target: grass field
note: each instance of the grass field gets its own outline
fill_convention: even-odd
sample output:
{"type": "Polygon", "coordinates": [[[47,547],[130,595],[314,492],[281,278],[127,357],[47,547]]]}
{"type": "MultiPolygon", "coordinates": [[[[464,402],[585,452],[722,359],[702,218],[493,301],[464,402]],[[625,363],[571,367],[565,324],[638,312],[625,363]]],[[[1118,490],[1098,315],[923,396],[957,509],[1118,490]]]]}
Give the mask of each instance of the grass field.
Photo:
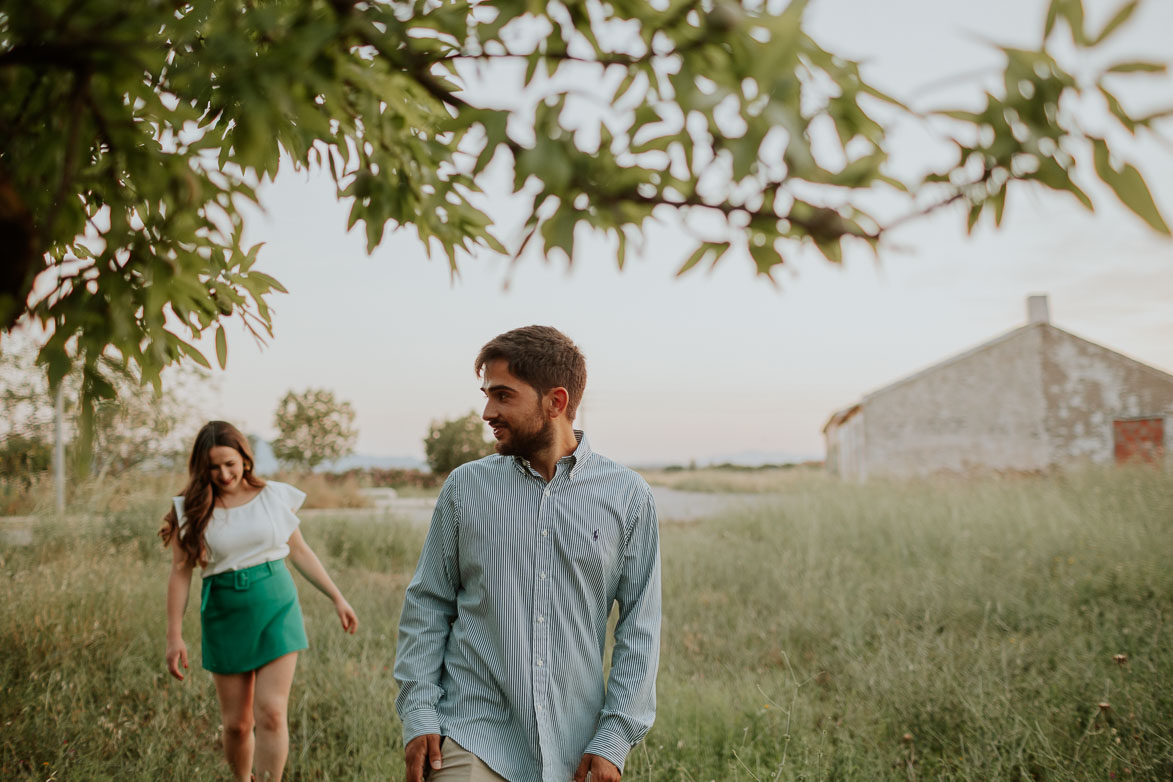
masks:
{"type": "Polygon", "coordinates": [[[828,475],[822,468],[805,466],[789,467],[733,468],[666,469],[640,470],[641,475],[653,486],[660,486],[676,490],[709,493],[763,494],[784,492],[794,488],[811,486],[817,483],[835,482],[834,478],[828,475]]]}
{"type": "MultiPolygon", "coordinates": [[[[664,623],[657,721],[646,742],[631,752],[624,780],[963,780],[1172,779],[1173,775],[1173,481],[1148,470],[960,483],[855,486],[787,479],[769,503],[712,521],[663,525],[664,623]]],[[[0,780],[226,780],[217,740],[218,714],[210,677],[198,669],[198,606],[188,608],[186,640],[193,651],[193,675],[183,684],[170,680],[163,667],[165,555],[152,536],[162,505],[128,507],[80,530],[43,525],[30,546],[0,548],[0,780]]],[[[355,638],[338,632],[330,604],[299,579],[312,647],[299,664],[292,702],[289,780],[402,780],[401,749],[391,670],[399,605],[424,531],[388,522],[316,520],[304,530],[358,611],[363,625],[355,638]]]]}

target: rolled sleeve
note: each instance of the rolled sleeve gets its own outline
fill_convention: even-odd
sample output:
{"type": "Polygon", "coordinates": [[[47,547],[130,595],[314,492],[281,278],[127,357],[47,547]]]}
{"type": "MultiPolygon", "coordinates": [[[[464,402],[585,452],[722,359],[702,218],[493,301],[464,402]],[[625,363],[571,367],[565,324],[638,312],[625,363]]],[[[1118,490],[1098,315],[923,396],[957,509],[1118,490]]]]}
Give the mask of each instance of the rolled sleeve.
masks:
{"type": "Polygon", "coordinates": [[[444,693],[440,685],[444,653],[452,623],[456,616],[456,598],[459,587],[457,552],[459,505],[454,479],[450,476],[437,500],[430,528],[413,578],[406,591],[399,627],[394,676],[400,687],[395,704],[403,726],[404,744],[419,735],[442,732],[436,707],[444,693]]]}

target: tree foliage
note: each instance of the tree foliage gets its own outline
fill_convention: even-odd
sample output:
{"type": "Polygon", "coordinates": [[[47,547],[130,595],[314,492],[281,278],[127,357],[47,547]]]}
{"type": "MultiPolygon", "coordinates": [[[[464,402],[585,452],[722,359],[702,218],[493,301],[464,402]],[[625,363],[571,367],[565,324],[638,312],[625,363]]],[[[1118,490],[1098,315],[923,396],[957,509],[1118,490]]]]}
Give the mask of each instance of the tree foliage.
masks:
{"type": "Polygon", "coordinates": [[[0,475],[17,480],[28,486],[36,474],[46,472],[50,469],[52,456],[52,446],[46,441],[18,434],[0,440],[0,475]]]}
{"type": "Polygon", "coordinates": [[[491,454],[494,450],[494,443],[486,438],[484,422],[478,414],[470,411],[466,416],[452,420],[432,422],[427,436],[424,441],[426,460],[433,473],[446,474],[463,464],[491,454]]]}
{"type": "MultiPolygon", "coordinates": [[[[82,385],[75,372],[62,380],[64,425],[68,473],[76,477],[102,477],[145,466],[168,467],[184,458],[187,440],[199,420],[199,390],[212,382],[202,369],[187,367],[169,369],[167,389],[158,394],[115,365],[106,366],[116,396],[100,400],[90,414],[90,428],[83,427],[82,385]]],[[[48,455],[52,451],[55,396],[35,362],[35,350],[29,337],[9,337],[0,353],[0,455],[1,473],[25,463],[30,471],[48,469],[48,455]]]]}
{"type": "Polygon", "coordinates": [[[310,471],[324,462],[336,460],[352,452],[357,436],[357,430],[354,426],[355,411],[349,402],[337,400],[333,392],[322,389],[308,389],[300,394],[290,390],[278,404],[274,421],[279,434],[272,444],[274,456],[283,463],[310,471]]]}
{"type": "Polygon", "coordinates": [[[823,48],[802,26],[807,3],[716,0],[519,0],[376,2],[357,0],[203,0],[146,2],[42,0],[0,3],[0,241],[7,262],[0,268],[0,330],[30,316],[53,334],[39,355],[53,385],[80,364],[83,406],[116,394],[105,361],[158,386],[162,367],[184,359],[209,366],[193,341],[213,329],[218,362],[228,359],[224,319],[239,316],[258,339],[271,335],[269,300],[281,283],[255,268],[259,248],[242,246],[241,208],[283,159],[328,170],[373,250],[389,227],[412,226],[424,243],[443,252],[454,269],[462,253],[478,248],[517,255],[529,248],[573,260],[580,227],[613,236],[621,267],[653,216],[676,215],[696,240],[681,272],[737,255],[767,276],[804,244],[839,262],[846,242],[879,248],[892,226],[949,203],[966,205],[970,230],[987,211],[1000,224],[1010,187],[1026,183],[1070,193],[1090,210],[1093,200],[1074,180],[1082,158],[1127,207],[1161,234],[1170,232],[1137,167],[1123,160],[1104,134],[1089,132],[1070,104],[1089,95],[1102,100],[1122,133],[1146,133],[1161,115],[1133,116],[1111,90],[1118,77],[1165,72],[1163,63],[1121,62],[1079,79],[1048,48],[1057,35],[1069,37],[1079,57],[1111,37],[1138,8],[1129,0],[1100,30],[1088,30],[1081,0],[1050,0],[1043,39],[1032,49],[1003,48],[1005,81],[975,110],[946,108],[915,115],[861,78],[860,64],[823,48]],[[945,126],[958,147],[954,164],[914,182],[897,179],[887,149],[886,123],[897,114],[945,126]],[[498,157],[512,165],[514,190],[530,198],[522,236],[508,249],[495,236],[477,197],[487,166],[498,157]],[[864,206],[876,190],[902,194],[909,211],[894,217],[872,216],[864,206]],[[489,73],[497,89],[464,89],[489,73]],[[501,93],[521,97],[502,107],[501,93]]]}

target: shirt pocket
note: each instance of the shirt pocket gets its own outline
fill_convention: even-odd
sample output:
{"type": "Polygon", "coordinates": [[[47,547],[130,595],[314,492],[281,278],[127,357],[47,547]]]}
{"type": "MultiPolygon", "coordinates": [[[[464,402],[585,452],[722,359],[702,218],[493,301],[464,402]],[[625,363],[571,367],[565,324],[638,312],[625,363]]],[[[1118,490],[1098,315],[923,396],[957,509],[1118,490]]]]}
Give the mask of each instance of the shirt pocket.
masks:
{"type": "Polygon", "coordinates": [[[617,520],[606,518],[579,519],[559,532],[565,558],[571,567],[577,579],[582,581],[594,594],[606,596],[612,594],[619,573],[623,544],[623,527],[617,520]]]}

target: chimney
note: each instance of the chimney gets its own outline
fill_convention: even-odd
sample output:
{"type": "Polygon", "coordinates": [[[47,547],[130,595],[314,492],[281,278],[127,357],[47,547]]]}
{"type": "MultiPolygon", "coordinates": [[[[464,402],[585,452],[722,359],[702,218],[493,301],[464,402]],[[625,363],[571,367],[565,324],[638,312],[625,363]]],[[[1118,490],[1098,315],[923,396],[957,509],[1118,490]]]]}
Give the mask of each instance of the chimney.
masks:
{"type": "Polygon", "coordinates": [[[1049,312],[1048,299],[1047,295],[1032,295],[1027,298],[1028,323],[1032,324],[1039,323],[1050,323],[1049,312]]]}

